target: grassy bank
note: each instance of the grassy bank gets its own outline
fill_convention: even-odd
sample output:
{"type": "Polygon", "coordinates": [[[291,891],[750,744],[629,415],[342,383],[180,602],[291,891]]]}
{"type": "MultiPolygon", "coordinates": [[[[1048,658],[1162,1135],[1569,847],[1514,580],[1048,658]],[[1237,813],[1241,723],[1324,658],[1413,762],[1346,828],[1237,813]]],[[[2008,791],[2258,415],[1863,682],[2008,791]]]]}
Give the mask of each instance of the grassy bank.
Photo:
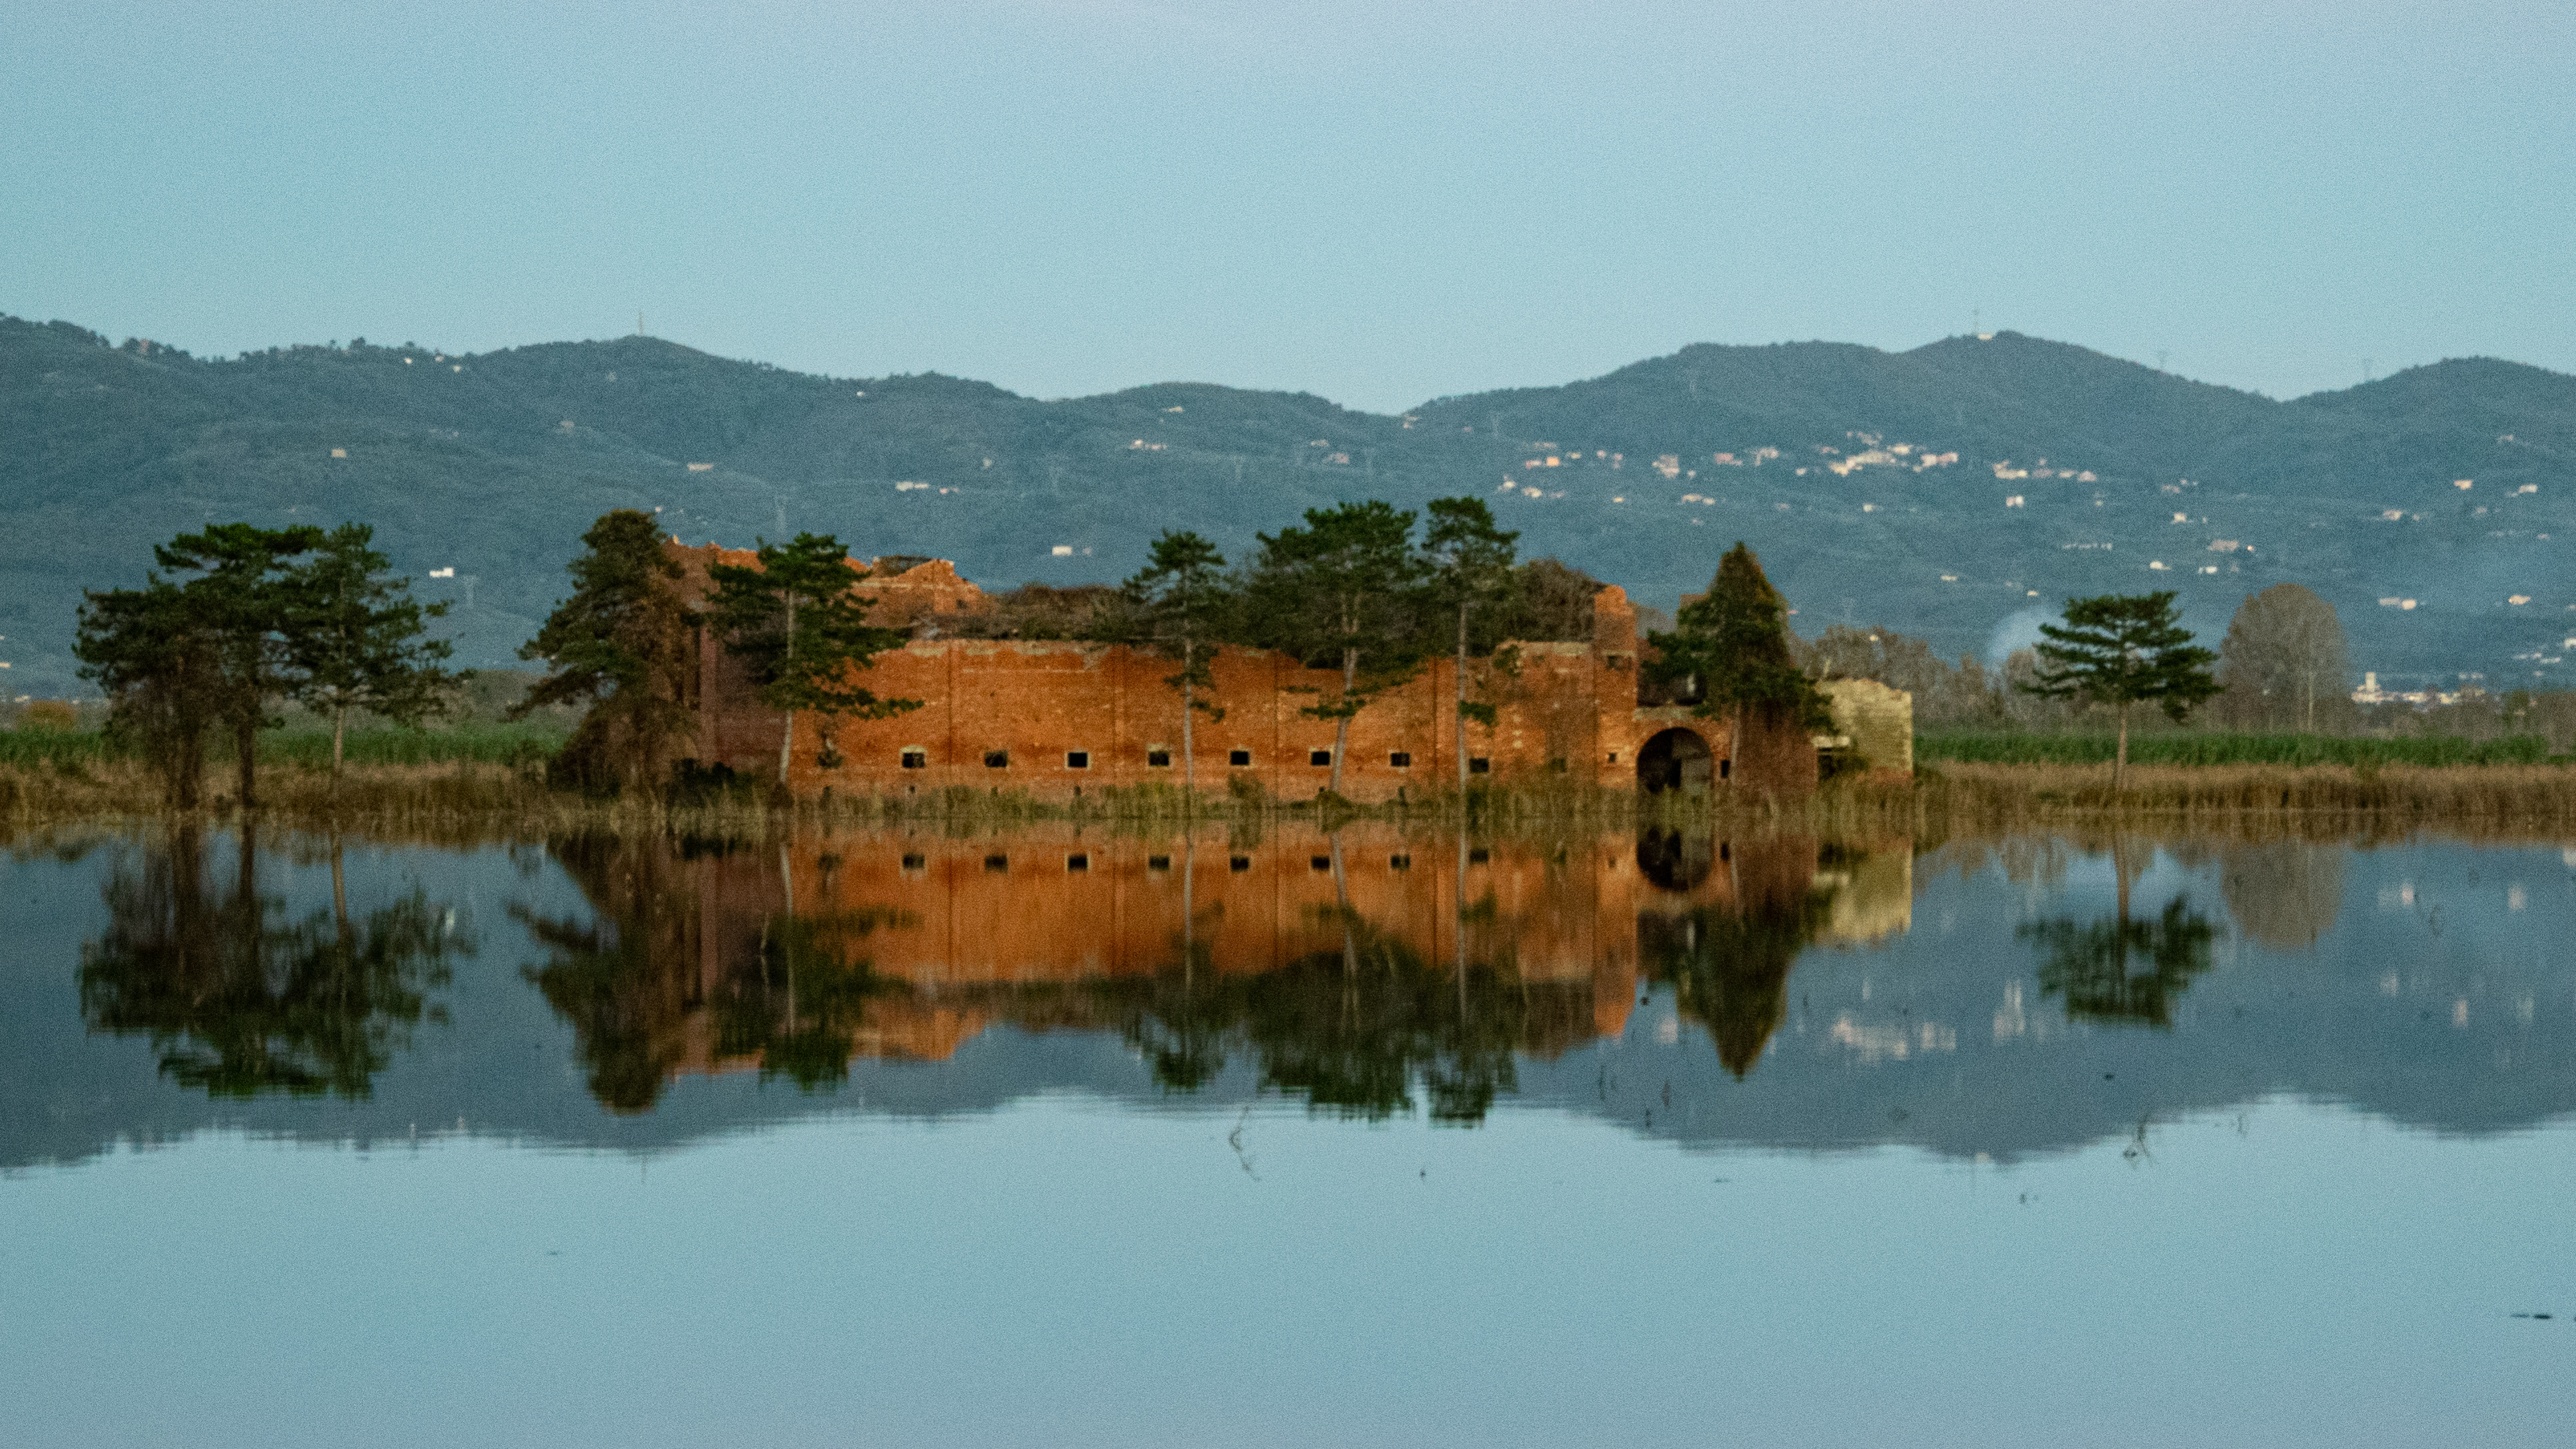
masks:
{"type": "MultiPolygon", "coordinates": [[[[1942,838],[2127,825],[2225,833],[2284,828],[2379,835],[2421,830],[2528,838],[2576,839],[2576,768],[2556,764],[2387,762],[2365,754],[2359,763],[2133,763],[2126,792],[2113,796],[2109,763],[1926,763],[1911,780],[1840,780],[1808,797],[1783,799],[1724,789],[1708,797],[1652,796],[1548,784],[1480,791],[1469,799],[1476,828],[1504,834],[1582,833],[1662,826],[1740,833],[1798,831],[1835,839],[1942,838]]],[[[756,783],[654,799],[593,797],[546,788],[542,768],[552,737],[510,727],[435,732],[369,731],[339,782],[327,773],[328,736],[279,731],[264,747],[263,812],[276,823],[427,839],[541,839],[575,830],[759,837],[778,830],[902,825],[965,833],[1062,820],[1152,835],[1196,821],[1254,833],[1283,823],[1364,820],[1430,824],[1458,818],[1455,797],[1429,796],[1402,806],[1264,802],[1205,794],[1192,802],[1167,785],[1102,790],[1070,803],[968,789],[904,798],[844,794],[782,808],[756,783]]],[[[156,818],[164,814],[158,785],[136,761],[99,747],[96,735],[0,735],[0,832],[156,818]]],[[[231,772],[211,768],[209,815],[230,816],[231,772]]]]}
{"type": "MultiPolygon", "coordinates": [[[[2130,764],[2199,767],[2267,766],[2296,768],[2331,765],[2353,768],[2539,765],[2553,760],[2546,739],[2524,734],[2479,742],[2445,735],[2370,738],[2293,734],[2247,734],[2194,731],[2132,733],[2129,751],[2130,764]]],[[[2096,732],[2032,733],[2001,731],[1924,732],[1916,740],[1916,759],[1925,764],[2028,765],[2109,765],[2116,755],[2116,735],[2096,732]]]]}
{"type": "MultiPolygon", "coordinates": [[[[432,730],[411,730],[382,727],[350,730],[344,744],[344,758],[352,764],[417,766],[463,762],[521,766],[544,761],[560,747],[566,735],[559,727],[535,724],[477,723],[432,730]]],[[[99,764],[125,756],[99,732],[23,729],[0,732],[0,766],[40,767],[99,764]]],[[[304,727],[264,731],[258,739],[258,757],[263,765],[328,768],[333,740],[329,729],[304,727]]],[[[228,739],[209,742],[209,774],[219,773],[233,763],[228,739]]]]}

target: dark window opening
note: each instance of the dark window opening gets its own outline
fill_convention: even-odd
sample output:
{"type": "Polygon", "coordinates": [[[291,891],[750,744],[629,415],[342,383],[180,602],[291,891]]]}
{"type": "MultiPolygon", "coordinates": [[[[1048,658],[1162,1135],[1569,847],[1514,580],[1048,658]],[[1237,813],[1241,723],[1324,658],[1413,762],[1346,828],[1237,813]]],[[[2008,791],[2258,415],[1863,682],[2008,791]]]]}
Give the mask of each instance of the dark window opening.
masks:
{"type": "Polygon", "coordinates": [[[1551,772],[1560,774],[1567,773],[1569,768],[1568,761],[1563,757],[1554,757],[1547,762],[1547,767],[1551,772]]]}
{"type": "Polygon", "coordinates": [[[1719,764],[1719,777],[1724,780],[1731,776],[1731,759],[1720,759],[1719,764]]]}
{"type": "Polygon", "coordinates": [[[1167,872],[1170,868],[1170,858],[1165,855],[1149,856],[1148,863],[1148,871],[1159,872],[1167,872]]]}
{"type": "Polygon", "coordinates": [[[1240,873],[1249,871],[1251,867],[1251,859],[1247,856],[1236,855],[1229,858],[1229,868],[1231,872],[1240,873]]]}
{"type": "Polygon", "coordinates": [[[926,868],[926,856],[916,853],[908,853],[902,856],[902,868],[906,871],[920,871],[926,868]]]}
{"type": "Polygon", "coordinates": [[[1310,866],[1313,871],[1330,871],[1332,863],[1330,855],[1317,855],[1310,857],[1310,866]]]}
{"type": "Polygon", "coordinates": [[[1229,752],[1229,767],[1249,767],[1252,763],[1251,751],[1238,749],[1229,752]]]}
{"type": "Polygon", "coordinates": [[[1150,767],[1162,768],[1169,767],[1171,763],[1171,756],[1169,750],[1159,749],[1148,750],[1147,763],[1150,767]]]}
{"type": "Polygon", "coordinates": [[[1311,750],[1309,755],[1310,765],[1318,767],[1329,767],[1332,762],[1332,755],[1330,750],[1326,749],[1311,750]]]}
{"type": "Polygon", "coordinates": [[[1486,757],[1471,757],[1468,762],[1470,774],[1486,774],[1490,772],[1490,760],[1486,757]]]}
{"type": "Polygon", "coordinates": [[[1617,751],[1609,751],[1607,757],[1607,763],[1611,765],[1616,765],[1619,757],[1617,751]]]}
{"type": "Polygon", "coordinates": [[[1475,848],[1470,850],[1469,859],[1470,864],[1486,864],[1489,859],[1489,851],[1483,848],[1475,848]]]}
{"type": "Polygon", "coordinates": [[[1389,856],[1389,868],[1395,870],[1409,870],[1411,864],[1409,854],[1397,854],[1389,856]]]}
{"type": "Polygon", "coordinates": [[[1066,859],[1066,869],[1070,872],[1087,872],[1090,864],[1089,858],[1087,854],[1078,853],[1069,855],[1066,859]]]}
{"type": "Polygon", "coordinates": [[[985,766],[989,768],[1004,768],[1008,766],[1009,760],[1008,750],[986,751],[983,757],[985,766]]]}
{"type": "Polygon", "coordinates": [[[1087,769],[1089,764],[1089,751],[1068,751],[1065,757],[1066,767],[1070,769],[1087,769]]]}
{"type": "Polygon", "coordinates": [[[907,770],[924,769],[927,765],[927,750],[909,748],[902,751],[900,757],[900,767],[907,770]]]}
{"type": "Polygon", "coordinates": [[[1390,752],[1389,760],[1390,767],[1398,769],[1409,768],[1411,761],[1410,752],[1400,751],[1390,752]]]}
{"type": "Polygon", "coordinates": [[[984,871],[995,873],[1007,872],[1008,866],[1008,859],[1006,855],[998,854],[985,856],[983,863],[984,871]]]}

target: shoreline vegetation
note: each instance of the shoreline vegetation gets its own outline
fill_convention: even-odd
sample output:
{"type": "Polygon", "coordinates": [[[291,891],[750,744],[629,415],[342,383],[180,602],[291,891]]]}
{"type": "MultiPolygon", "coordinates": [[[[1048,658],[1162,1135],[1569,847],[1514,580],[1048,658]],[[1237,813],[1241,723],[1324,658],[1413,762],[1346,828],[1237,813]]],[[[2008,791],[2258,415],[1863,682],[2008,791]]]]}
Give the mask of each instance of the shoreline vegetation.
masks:
{"type": "MultiPolygon", "coordinates": [[[[2174,733],[2133,739],[2126,788],[2115,793],[2107,736],[1926,733],[1910,780],[1880,774],[1831,780],[1805,798],[1721,787],[1702,797],[1545,785],[1477,789],[1468,795],[1470,829],[1499,836],[1662,827],[1751,835],[1787,832],[1837,839],[1954,837],[2098,827],[2383,835],[2426,831],[2576,839],[2576,764],[2529,737],[2480,742],[2437,737],[2388,739],[2174,733]]],[[[1236,830],[1365,821],[1436,830],[1456,828],[1457,793],[1431,792],[1402,805],[1359,806],[1329,798],[1291,802],[1203,789],[1194,803],[1169,786],[1111,789],[1069,804],[964,788],[903,801],[853,793],[790,803],[756,780],[682,782],[660,797],[587,793],[548,784],[548,767],[566,734],[540,725],[480,724],[444,730],[362,729],[348,734],[344,771],[332,778],[328,730],[278,729],[261,735],[261,822],[289,828],[439,839],[534,840],[580,832],[754,838],[815,828],[933,827],[952,834],[1058,822],[1158,835],[1193,823],[1236,830]]],[[[176,817],[145,761],[89,730],[0,731],[0,835],[72,826],[135,826],[176,817]]],[[[212,782],[199,816],[230,821],[240,815],[231,792],[212,782]]]]}

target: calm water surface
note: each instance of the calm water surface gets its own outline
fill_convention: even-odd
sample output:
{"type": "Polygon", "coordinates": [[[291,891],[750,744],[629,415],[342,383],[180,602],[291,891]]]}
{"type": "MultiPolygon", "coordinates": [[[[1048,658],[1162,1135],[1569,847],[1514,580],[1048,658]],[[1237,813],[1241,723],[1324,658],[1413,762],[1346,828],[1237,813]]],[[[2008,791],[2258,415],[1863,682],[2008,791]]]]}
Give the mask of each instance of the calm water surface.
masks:
{"type": "Polygon", "coordinates": [[[2039,838],[1951,845],[1636,837],[1474,842],[1373,829],[1142,841],[1064,828],[997,837],[844,833],[741,848],[585,839],[481,851],[222,833],[19,848],[0,879],[0,1443],[607,1444],[2528,1443],[2564,1442],[2576,1403],[2576,849],[2039,838]]]}

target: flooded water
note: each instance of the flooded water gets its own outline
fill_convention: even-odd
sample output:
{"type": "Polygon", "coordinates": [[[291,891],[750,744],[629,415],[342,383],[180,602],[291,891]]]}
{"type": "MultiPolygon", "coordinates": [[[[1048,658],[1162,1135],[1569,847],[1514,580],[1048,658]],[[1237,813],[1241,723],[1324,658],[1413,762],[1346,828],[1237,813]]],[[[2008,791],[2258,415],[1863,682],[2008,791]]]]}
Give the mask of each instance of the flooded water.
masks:
{"type": "Polygon", "coordinates": [[[593,839],[474,850],[219,833],[20,848],[0,874],[0,1441],[29,1444],[1813,1444],[2553,1443],[2576,1404],[2576,849],[2506,846],[2037,838],[1946,844],[1680,837],[1473,841],[1380,829],[1136,839],[1068,826],[996,837],[847,833],[741,847],[593,839]]]}

